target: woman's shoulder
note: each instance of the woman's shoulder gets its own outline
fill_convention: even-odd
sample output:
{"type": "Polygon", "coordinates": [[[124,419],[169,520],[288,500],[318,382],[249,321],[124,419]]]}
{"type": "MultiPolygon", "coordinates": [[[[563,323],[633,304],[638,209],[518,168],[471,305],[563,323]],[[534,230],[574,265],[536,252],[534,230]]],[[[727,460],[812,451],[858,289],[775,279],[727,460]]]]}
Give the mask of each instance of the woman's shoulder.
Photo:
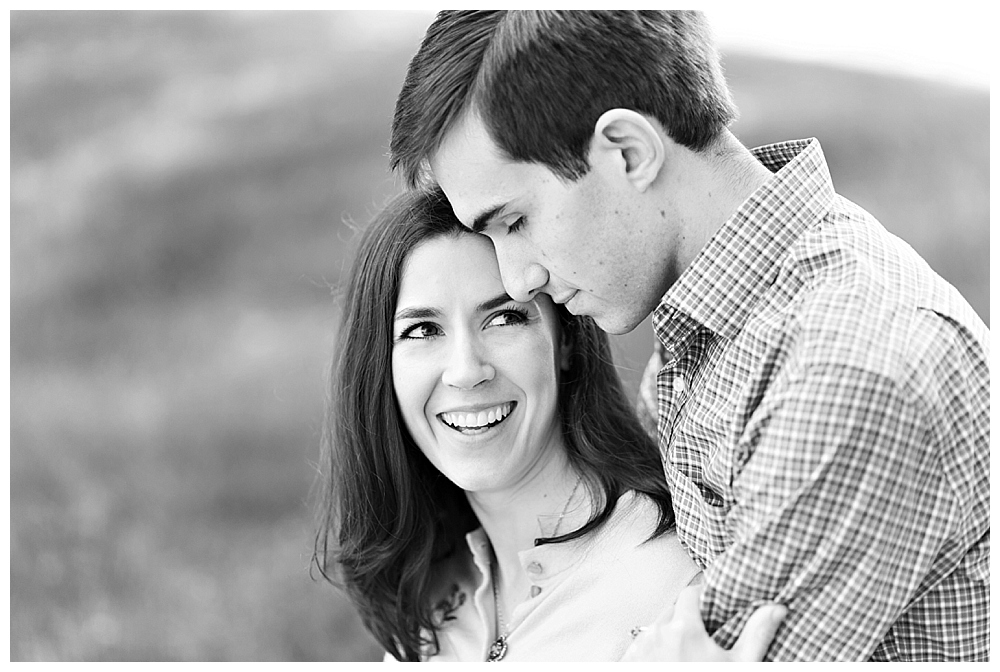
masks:
{"type": "MultiPolygon", "coordinates": [[[[646,494],[633,490],[628,490],[619,497],[609,522],[614,527],[621,530],[629,530],[638,535],[650,537],[659,526],[661,510],[657,502],[646,494]]],[[[656,538],[674,536],[674,530],[670,529],[664,534],[656,538]]]]}
{"type": "Polygon", "coordinates": [[[679,593],[701,570],[683,546],[673,528],[657,536],[653,536],[658,526],[660,509],[654,500],[641,493],[630,491],[621,496],[613,518],[609,522],[604,538],[599,541],[600,549],[596,551],[593,569],[599,569],[608,585],[633,602],[643,602],[642,591],[655,590],[646,601],[653,613],[673,602],[679,593]]]}
{"type": "Polygon", "coordinates": [[[630,490],[624,493],[619,499],[614,513],[606,526],[608,538],[605,542],[620,553],[627,551],[632,555],[645,556],[656,556],[661,562],[666,561],[667,565],[659,564],[660,567],[671,573],[678,572],[695,572],[699,570],[681,544],[674,527],[657,536],[653,536],[660,522],[660,508],[654,500],[642,493],[630,490]]]}

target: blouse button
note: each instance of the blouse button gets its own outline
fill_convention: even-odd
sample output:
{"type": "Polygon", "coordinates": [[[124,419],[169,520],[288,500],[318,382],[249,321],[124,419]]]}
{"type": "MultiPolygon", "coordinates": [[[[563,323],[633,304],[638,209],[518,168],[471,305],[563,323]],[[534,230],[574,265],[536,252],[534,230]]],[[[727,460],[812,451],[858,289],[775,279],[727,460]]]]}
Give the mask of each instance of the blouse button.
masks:
{"type": "Polygon", "coordinates": [[[533,561],[528,564],[526,569],[529,574],[537,575],[542,573],[543,569],[542,565],[538,561],[533,561]]]}
{"type": "Polygon", "coordinates": [[[536,585],[532,585],[530,591],[530,596],[533,598],[537,596],[542,592],[542,588],[541,587],[536,585]]]}

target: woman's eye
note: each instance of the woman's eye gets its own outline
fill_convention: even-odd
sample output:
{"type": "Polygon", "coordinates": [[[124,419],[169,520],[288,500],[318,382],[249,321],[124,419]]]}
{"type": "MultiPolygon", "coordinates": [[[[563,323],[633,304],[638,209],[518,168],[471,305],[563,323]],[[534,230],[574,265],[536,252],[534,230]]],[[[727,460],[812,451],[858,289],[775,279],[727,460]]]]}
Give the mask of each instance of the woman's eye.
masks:
{"type": "Polygon", "coordinates": [[[491,318],[489,322],[489,326],[507,326],[524,323],[529,318],[525,312],[518,310],[510,309],[498,313],[491,318]]]}
{"type": "Polygon", "coordinates": [[[440,334],[440,332],[437,326],[429,323],[418,323],[403,330],[399,337],[399,340],[419,340],[429,338],[440,334]]]}
{"type": "Polygon", "coordinates": [[[521,217],[519,217],[512,223],[507,227],[507,232],[508,234],[516,232],[521,229],[525,223],[525,219],[522,215],[521,217]]]}

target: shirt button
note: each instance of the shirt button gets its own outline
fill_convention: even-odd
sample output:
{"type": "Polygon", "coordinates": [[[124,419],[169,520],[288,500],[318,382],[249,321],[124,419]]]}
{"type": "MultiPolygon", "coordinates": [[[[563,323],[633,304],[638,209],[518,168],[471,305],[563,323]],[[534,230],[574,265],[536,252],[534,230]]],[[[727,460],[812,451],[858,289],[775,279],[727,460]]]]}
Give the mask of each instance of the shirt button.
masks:
{"type": "Polygon", "coordinates": [[[684,393],[687,387],[687,383],[683,377],[678,377],[673,385],[678,393],[684,393]]]}
{"type": "Polygon", "coordinates": [[[526,571],[530,574],[538,575],[542,573],[543,569],[542,565],[536,561],[531,561],[527,566],[526,571]]]}
{"type": "Polygon", "coordinates": [[[536,585],[532,585],[530,591],[530,596],[533,598],[537,596],[542,592],[542,588],[541,587],[536,585]]]}

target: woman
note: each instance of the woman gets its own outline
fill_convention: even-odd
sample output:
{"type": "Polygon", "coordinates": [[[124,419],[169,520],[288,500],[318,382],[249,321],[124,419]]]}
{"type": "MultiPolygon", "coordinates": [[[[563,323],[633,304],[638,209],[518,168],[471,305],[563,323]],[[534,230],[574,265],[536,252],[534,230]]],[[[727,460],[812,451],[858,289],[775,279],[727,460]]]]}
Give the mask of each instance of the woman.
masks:
{"type": "Polygon", "coordinates": [[[351,277],[340,336],[340,357],[334,372],[324,517],[317,539],[317,563],[326,576],[334,566],[369,631],[398,660],[620,660],[638,628],[653,621],[699,573],[673,535],[671,500],[662,477],[656,447],[641,429],[621,389],[606,337],[589,318],[575,318],[543,294],[527,303],[514,302],[505,294],[490,241],[461,227],[441,193],[409,193],[396,198],[365,232],[351,277]]]}

